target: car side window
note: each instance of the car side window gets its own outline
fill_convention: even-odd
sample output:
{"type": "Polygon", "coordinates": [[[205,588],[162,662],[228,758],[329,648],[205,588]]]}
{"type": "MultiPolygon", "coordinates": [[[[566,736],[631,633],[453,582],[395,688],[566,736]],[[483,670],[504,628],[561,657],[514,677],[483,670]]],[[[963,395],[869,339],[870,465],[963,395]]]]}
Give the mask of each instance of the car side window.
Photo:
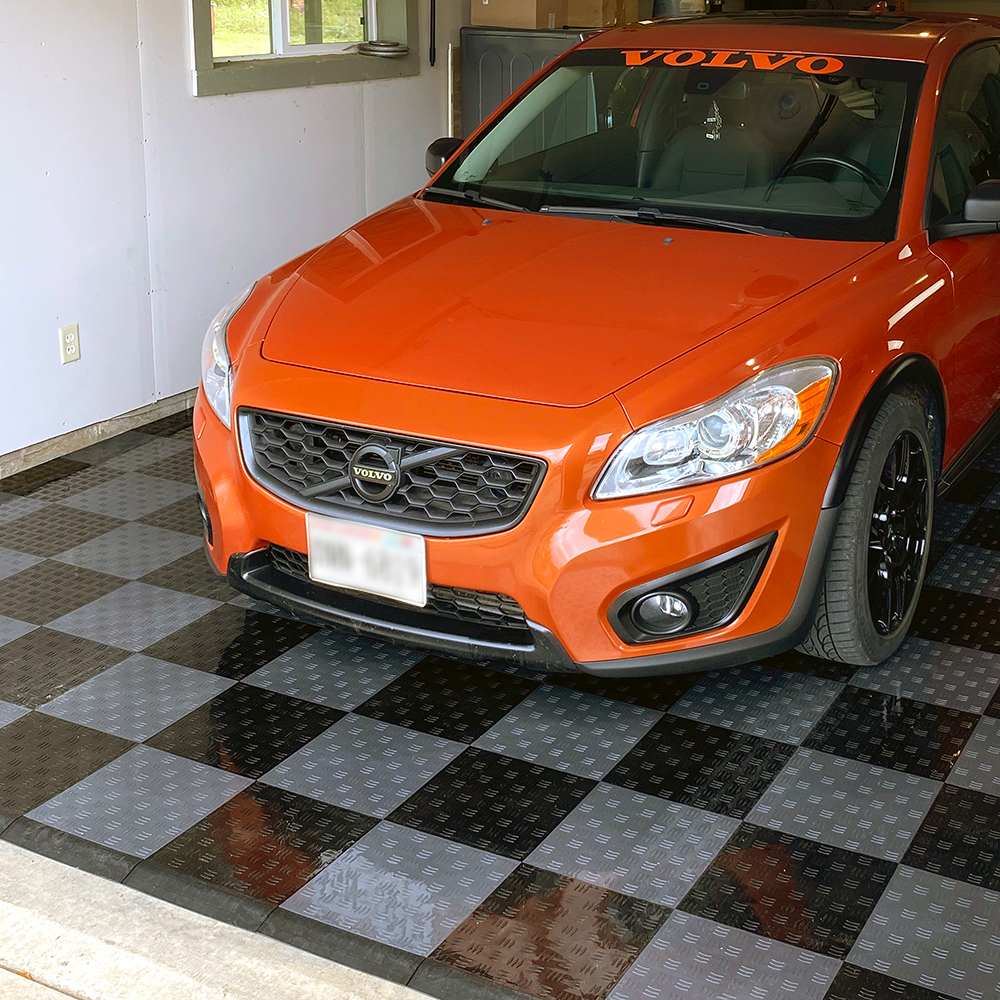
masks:
{"type": "Polygon", "coordinates": [[[949,216],[961,216],[965,199],[973,187],[988,179],[1000,178],[1000,44],[992,43],[964,52],[955,60],[942,90],[935,132],[931,172],[929,224],[949,216]]]}

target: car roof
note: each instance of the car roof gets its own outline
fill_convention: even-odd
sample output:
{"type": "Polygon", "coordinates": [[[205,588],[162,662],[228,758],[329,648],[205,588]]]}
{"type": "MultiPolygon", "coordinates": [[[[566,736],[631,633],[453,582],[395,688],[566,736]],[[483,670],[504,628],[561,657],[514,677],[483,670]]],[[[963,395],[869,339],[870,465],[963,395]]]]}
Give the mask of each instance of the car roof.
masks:
{"type": "Polygon", "coordinates": [[[732,14],[717,14],[686,18],[661,18],[608,30],[584,42],[581,48],[696,48],[731,49],[735,51],[784,51],[926,61],[947,38],[957,49],[980,38],[1000,37],[1000,17],[959,14],[880,14],[850,11],[796,11],[778,10],[732,14]]]}

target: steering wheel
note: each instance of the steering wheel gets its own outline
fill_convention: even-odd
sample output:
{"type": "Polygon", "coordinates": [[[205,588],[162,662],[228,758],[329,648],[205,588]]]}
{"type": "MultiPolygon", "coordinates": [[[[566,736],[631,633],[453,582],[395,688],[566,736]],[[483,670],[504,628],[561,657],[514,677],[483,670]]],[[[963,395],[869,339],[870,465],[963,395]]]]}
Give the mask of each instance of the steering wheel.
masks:
{"type": "Polygon", "coordinates": [[[828,164],[846,169],[860,176],[871,188],[880,199],[886,194],[888,187],[872,170],[865,165],[851,159],[824,155],[815,155],[799,159],[788,165],[777,179],[779,181],[785,177],[797,172],[802,168],[815,164],[828,164]]]}

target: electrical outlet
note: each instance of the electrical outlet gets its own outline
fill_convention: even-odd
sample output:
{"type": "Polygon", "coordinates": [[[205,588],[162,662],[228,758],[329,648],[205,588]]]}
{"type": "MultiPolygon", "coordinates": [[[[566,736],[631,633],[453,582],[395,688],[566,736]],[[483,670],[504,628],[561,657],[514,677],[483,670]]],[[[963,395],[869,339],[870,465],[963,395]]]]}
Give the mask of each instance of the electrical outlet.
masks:
{"type": "Polygon", "coordinates": [[[79,360],[81,354],[79,328],[78,324],[70,324],[59,328],[61,363],[65,364],[79,360]]]}

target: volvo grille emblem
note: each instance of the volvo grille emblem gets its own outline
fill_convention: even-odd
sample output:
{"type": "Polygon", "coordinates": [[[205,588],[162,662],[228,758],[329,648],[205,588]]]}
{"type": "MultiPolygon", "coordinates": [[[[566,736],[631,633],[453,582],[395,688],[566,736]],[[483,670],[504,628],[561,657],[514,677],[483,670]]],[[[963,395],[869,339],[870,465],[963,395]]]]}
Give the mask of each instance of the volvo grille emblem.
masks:
{"type": "Polygon", "coordinates": [[[389,499],[398,489],[400,482],[399,458],[391,450],[375,444],[362,446],[355,454],[350,465],[350,479],[355,492],[364,499],[371,502],[379,502],[389,499]]]}

